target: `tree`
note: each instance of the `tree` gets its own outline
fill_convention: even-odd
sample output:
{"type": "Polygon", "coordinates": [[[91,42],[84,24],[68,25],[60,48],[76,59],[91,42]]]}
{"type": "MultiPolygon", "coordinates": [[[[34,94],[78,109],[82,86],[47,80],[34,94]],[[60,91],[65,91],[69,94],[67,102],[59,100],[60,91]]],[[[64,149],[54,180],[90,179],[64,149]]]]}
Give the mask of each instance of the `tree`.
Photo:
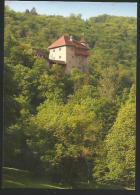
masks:
{"type": "Polygon", "coordinates": [[[72,15],[68,17],[58,16],[49,16],[37,15],[35,7],[30,11],[26,9],[26,13],[18,13],[6,7],[5,11],[5,62],[4,75],[5,93],[4,91],[5,107],[5,166],[11,166],[30,170],[34,173],[41,173],[46,174],[48,178],[56,182],[60,181],[72,183],[79,181],[83,181],[87,182],[96,179],[96,181],[114,183],[127,181],[127,185],[132,184],[134,179],[134,128],[135,104],[134,100],[135,94],[134,85],[130,91],[130,87],[135,83],[136,57],[136,18],[130,17],[121,17],[104,15],[90,18],[85,21],[80,15],[72,15]],[[77,69],[73,69],[70,75],[66,75],[63,67],[56,64],[54,64],[52,68],[48,68],[45,60],[34,55],[33,48],[42,50],[48,53],[48,46],[61,36],[64,35],[73,35],[75,39],[81,40],[82,33],[90,47],[89,66],[89,73],[83,73],[77,69]]]}
{"type": "Polygon", "coordinates": [[[102,98],[106,98],[110,100],[114,100],[117,93],[119,83],[118,78],[119,78],[118,76],[118,72],[115,67],[109,67],[105,69],[104,68],[102,72],[101,79],[99,81],[98,89],[99,93],[102,98]]]}
{"type": "Polygon", "coordinates": [[[64,75],[64,71],[63,67],[59,67],[58,65],[54,65],[52,69],[51,70],[47,72],[47,71],[42,74],[42,76],[40,76],[38,89],[40,93],[40,97],[44,98],[43,99],[43,100],[50,99],[50,100],[54,99],[54,101],[58,100],[59,101],[64,101],[65,99],[65,85],[64,80],[65,76],[64,75]]]}
{"type": "Polygon", "coordinates": [[[10,59],[12,63],[17,65],[18,64],[22,64],[20,65],[26,66],[31,68],[33,65],[35,61],[35,57],[33,56],[32,49],[30,45],[31,44],[22,44],[24,43],[20,44],[16,47],[12,48],[11,53],[11,55],[10,59]]]}
{"type": "Polygon", "coordinates": [[[32,15],[37,15],[37,13],[35,7],[33,7],[30,12],[32,15]]]}
{"type": "Polygon", "coordinates": [[[44,169],[48,174],[52,174],[52,176],[57,178],[59,176],[60,179],[64,179],[67,181],[71,181],[75,178],[72,177],[78,178],[80,174],[81,175],[87,179],[92,176],[87,175],[87,171],[92,168],[91,163],[93,156],[95,152],[96,144],[98,141],[98,136],[101,126],[95,114],[91,109],[87,101],[84,101],[80,104],[76,104],[71,100],[67,105],[49,100],[40,106],[38,112],[37,116],[33,117],[31,123],[31,129],[28,133],[30,137],[28,142],[32,150],[40,155],[41,160],[44,165],[44,169]],[[78,167],[80,162],[82,163],[84,174],[81,173],[78,167]],[[71,165],[74,166],[72,170],[70,167],[71,165]],[[88,161],[89,163],[88,168],[87,165],[88,161]]]}
{"type": "Polygon", "coordinates": [[[29,9],[26,9],[25,13],[28,14],[30,13],[29,9]]]}
{"type": "Polygon", "coordinates": [[[122,185],[133,186],[135,181],[135,148],[136,120],[135,122],[136,118],[135,97],[135,86],[132,86],[129,98],[125,104],[120,110],[117,117],[116,121],[111,129],[109,133],[106,137],[102,150],[103,150],[102,154],[104,154],[104,158],[102,155],[102,158],[106,159],[103,165],[104,166],[100,165],[99,159],[97,160],[95,169],[94,170],[94,174],[97,178],[97,180],[119,183],[122,185]]]}

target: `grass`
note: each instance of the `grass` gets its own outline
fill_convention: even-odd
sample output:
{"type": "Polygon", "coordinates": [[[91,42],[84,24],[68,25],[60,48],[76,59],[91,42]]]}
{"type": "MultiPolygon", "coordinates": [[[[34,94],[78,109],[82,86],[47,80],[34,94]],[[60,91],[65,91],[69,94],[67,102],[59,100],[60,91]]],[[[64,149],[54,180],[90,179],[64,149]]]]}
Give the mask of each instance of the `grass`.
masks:
{"type": "Polygon", "coordinates": [[[88,184],[87,182],[79,182],[74,185],[75,186],[66,185],[59,183],[53,183],[43,178],[38,178],[34,176],[28,171],[13,168],[5,167],[3,169],[3,188],[25,188],[50,189],[110,189],[117,190],[115,189],[128,190],[134,190],[134,188],[130,187],[126,187],[118,185],[109,184],[99,185],[91,183],[88,184]]]}
{"type": "Polygon", "coordinates": [[[71,189],[71,186],[66,186],[62,184],[58,184],[52,183],[46,180],[43,179],[45,178],[39,178],[32,176],[32,174],[28,171],[21,170],[13,168],[5,167],[3,169],[3,188],[33,188],[56,189],[71,189]]]}

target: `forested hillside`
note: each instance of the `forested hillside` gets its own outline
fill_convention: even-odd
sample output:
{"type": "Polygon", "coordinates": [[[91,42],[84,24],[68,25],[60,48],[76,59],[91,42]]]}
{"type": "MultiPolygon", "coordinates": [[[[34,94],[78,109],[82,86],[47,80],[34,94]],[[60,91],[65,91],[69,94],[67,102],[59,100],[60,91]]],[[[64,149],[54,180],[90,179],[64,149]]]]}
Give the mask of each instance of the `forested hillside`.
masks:
{"type": "Polygon", "coordinates": [[[18,13],[6,7],[5,12],[5,47],[4,86],[5,125],[4,148],[4,166],[27,170],[39,176],[44,176],[53,182],[60,182],[70,184],[75,186],[79,182],[95,183],[102,184],[107,183],[110,185],[134,186],[135,174],[135,86],[136,64],[136,18],[104,15],[83,20],[81,15],[72,15],[68,17],[58,16],[50,16],[40,15],[33,9],[24,13],[18,13]],[[65,75],[62,67],[57,65],[50,69],[46,68],[46,60],[35,56],[32,51],[33,48],[40,49],[48,53],[48,46],[53,42],[63,35],[71,35],[79,41],[83,34],[90,48],[89,73],[87,74],[74,69],[70,75],[65,75]]]}

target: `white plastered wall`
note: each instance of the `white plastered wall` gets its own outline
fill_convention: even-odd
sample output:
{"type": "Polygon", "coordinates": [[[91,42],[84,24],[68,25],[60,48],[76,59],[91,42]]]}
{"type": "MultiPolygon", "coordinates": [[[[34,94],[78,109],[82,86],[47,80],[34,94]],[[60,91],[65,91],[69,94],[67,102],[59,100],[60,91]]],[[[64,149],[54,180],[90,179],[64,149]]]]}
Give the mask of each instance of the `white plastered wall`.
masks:
{"type": "Polygon", "coordinates": [[[75,55],[75,48],[71,46],[62,46],[62,47],[51,49],[50,50],[49,59],[53,60],[57,60],[61,61],[66,62],[66,67],[65,71],[66,73],[70,73],[72,68],[76,68],[76,67],[80,69],[82,71],[87,71],[88,58],[84,56],[79,56],[75,55]]]}
{"type": "Polygon", "coordinates": [[[50,48],[49,59],[53,60],[57,60],[66,62],[66,46],[62,46],[62,47],[51,49],[50,48]]]}

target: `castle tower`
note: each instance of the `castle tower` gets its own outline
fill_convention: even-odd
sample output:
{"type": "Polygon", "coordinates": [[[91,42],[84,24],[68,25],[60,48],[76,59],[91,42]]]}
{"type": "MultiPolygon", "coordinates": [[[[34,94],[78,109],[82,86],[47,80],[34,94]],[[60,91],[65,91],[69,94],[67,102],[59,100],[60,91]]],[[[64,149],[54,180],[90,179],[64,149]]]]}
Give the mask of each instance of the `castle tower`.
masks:
{"type": "Polygon", "coordinates": [[[89,48],[88,48],[86,43],[85,40],[82,39],[80,42],[76,40],[74,40],[72,36],[63,36],[61,37],[49,46],[49,59],[51,64],[56,64],[61,65],[65,67],[65,71],[66,73],[70,73],[73,68],[76,68],[82,71],[82,72],[86,72],[88,69],[87,65],[88,65],[89,48]]]}

